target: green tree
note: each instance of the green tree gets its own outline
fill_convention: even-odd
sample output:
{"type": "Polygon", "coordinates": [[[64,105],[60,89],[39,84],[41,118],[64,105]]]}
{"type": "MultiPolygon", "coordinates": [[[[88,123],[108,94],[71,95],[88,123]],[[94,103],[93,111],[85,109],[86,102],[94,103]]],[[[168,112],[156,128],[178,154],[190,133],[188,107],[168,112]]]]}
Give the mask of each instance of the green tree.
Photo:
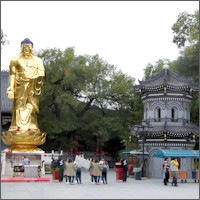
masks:
{"type": "Polygon", "coordinates": [[[184,47],[184,49],[180,52],[181,54],[177,60],[174,64],[173,70],[174,70],[183,76],[193,78],[194,81],[197,82],[199,81],[199,10],[196,10],[194,14],[190,14],[186,12],[180,13],[177,20],[175,24],[173,24],[172,28],[174,35],[173,43],[174,42],[179,47],[184,47]]]}
{"type": "Polygon", "coordinates": [[[130,132],[126,120],[129,115],[129,110],[131,106],[132,97],[131,95],[134,79],[117,70],[114,66],[109,64],[97,55],[91,56],[86,55],[82,56],[75,56],[73,48],[68,48],[63,51],[55,48],[51,49],[42,50],[36,55],[43,59],[46,71],[46,75],[40,100],[40,106],[39,125],[42,131],[47,132],[47,142],[43,145],[42,149],[50,149],[50,148],[67,150],[71,147],[75,147],[75,137],[78,137],[82,146],[81,148],[86,150],[96,145],[96,140],[97,138],[101,147],[104,143],[112,138],[126,134],[130,132]]]}
{"type": "Polygon", "coordinates": [[[196,10],[194,14],[190,14],[186,12],[184,12],[180,13],[176,22],[176,23],[173,24],[172,28],[174,36],[173,41],[179,48],[185,46],[186,42],[188,42],[189,46],[199,43],[199,10],[196,10]]]}
{"type": "MultiPolygon", "coordinates": [[[[1,28],[1,45],[9,44],[9,41],[7,40],[7,36],[3,31],[1,28]]],[[[1,48],[2,48],[2,47],[1,46],[1,48]]]]}
{"type": "Polygon", "coordinates": [[[189,46],[184,49],[180,54],[181,54],[176,61],[174,61],[172,69],[177,73],[186,78],[192,78],[194,82],[198,82],[199,80],[199,47],[196,43],[195,45],[189,46]]]}
{"type": "MultiPolygon", "coordinates": [[[[192,78],[194,82],[198,83],[199,81],[199,10],[198,10],[193,14],[189,14],[186,12],[180,13],[177,22],[173,25],[172,29],[174,32],[174,37],[173,42],[179,47],[184,47],[184,49],[179,53],[181,54],[175,62],[174,60],[173,70],[177,72],[179,74],[187,78],[192,78]]],[[[196,94],[191,104],[191,121],[195,123],[197,125],[199,125],[199,94],[196,94]]]]}
{"type": "MultiPolygon", "coordinates": [[[[129,111],[129,116],[127,120],[127,124],[128,122],[129,127],[135,124],[139,124],[143,118],[143,104],[141,100],[140,95],[136,94],[138,93],[133,93],[132,96],[133,98],[131,102],[131,107],[129,111]]],[[[126,138],[122,138],[125,139],[126,141],[126,138]]],[[[126,137],[128,136],[127,134],[126,137]]]]}
{"type": "Polygon", "coordinates": [[[114,160],[119,160],[119,151],[124,149],[125,148],[125,144],[122,142],[122,138],[118,137],[114,137],[116,138],[113,138],[107,141],[105,144],[103,149],[104,151],[109,153],[113,159],[114,160]]]}

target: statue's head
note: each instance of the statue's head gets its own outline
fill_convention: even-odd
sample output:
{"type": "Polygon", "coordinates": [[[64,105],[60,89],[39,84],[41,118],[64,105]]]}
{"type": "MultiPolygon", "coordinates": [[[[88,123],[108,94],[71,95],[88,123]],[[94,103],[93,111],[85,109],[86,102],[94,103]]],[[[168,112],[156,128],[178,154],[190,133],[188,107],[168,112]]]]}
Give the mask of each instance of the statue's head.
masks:
{"type": "Polygon", "coordinates": [[[29,55],[33,53],[33,42],[29,40],[31,39],[26,38],[21,42],[21,53],[25,55],[29,55]]]}

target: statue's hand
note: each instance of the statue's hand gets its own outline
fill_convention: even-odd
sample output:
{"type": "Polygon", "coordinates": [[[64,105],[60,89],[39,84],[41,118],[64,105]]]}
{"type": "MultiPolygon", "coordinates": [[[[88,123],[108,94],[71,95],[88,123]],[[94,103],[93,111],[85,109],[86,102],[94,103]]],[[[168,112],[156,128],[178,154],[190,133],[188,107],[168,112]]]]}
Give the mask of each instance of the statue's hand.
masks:
{"type": "Polygon", "coordinates": [[[10,87],[8,87],[7,91],[7,95],[9,99],[14,99],[14,92],[12,88],[10,87]]]}

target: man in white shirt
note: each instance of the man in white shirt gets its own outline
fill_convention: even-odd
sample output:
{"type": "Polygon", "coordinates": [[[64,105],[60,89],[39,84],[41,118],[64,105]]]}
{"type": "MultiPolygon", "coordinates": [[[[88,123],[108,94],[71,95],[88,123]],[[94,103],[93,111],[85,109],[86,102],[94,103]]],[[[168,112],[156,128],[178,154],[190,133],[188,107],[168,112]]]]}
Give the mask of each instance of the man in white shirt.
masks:
{"type": "Polygon", "coordinates": [[[29,165],[30,163],[30,161],[25,155],[22,163],[22,165],[29,165]]]}

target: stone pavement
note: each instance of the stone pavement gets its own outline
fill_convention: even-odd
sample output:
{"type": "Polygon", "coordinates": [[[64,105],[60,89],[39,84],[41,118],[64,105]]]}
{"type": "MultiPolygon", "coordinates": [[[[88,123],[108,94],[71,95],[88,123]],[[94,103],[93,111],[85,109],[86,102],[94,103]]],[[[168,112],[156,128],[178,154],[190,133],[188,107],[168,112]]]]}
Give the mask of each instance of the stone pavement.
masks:
{"type": "MultiPolygon", "coordinates": [[[[57,181],[45,182],[1,182],[1,199],[199,199],[199,183],[195,183],[191,178],[187,183],[178,182],[178,187],[172,187],[170,183],[168,186],[164,186],[162,179],[150,179],[144,178],[141,180],[137,180],[133,177],[128,177],[126,184],[121,181],[116,181],[116,172],[111,168],[108,172],[108,184],[95,185],[91,184],[89,172],[84,170],[82,173],[82,184],[71,185],[67,185],[64,180],[61,184],[57,181]]],[[[51,177],[51,175],[45,175],[44,177],[51,177]]]]}

